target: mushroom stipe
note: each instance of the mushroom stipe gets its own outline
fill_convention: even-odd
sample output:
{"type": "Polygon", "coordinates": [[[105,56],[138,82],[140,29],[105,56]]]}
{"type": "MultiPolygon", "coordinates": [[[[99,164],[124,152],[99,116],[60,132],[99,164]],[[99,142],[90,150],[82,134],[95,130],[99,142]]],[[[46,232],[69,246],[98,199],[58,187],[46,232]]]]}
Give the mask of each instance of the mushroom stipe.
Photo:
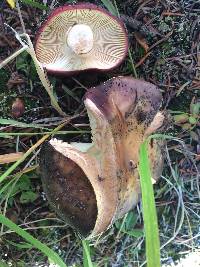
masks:
{"type": "MultiPolygon", "coordinates": [[[[56,139],[52,139],[41,148],[41,160],[40,164],[44,188],[48,199],[60,216],[62,216],[66,221],[84,237],[91,238],[102,233],[111,226],[114,221],[121,217],[135,206],[140,198],[140,184],[138,171],[139,151],[140,145],[147,137],[158,129],[163,123],[164,117],[159,110],[161,105],[162,99],[161,93],[157,87],[150,83],[128,77],[116,77],[94,88],[89,89],[85,97],[84,101],[89,117],[92,135],[92,144],[74,143],[69,144],[56,139]]],[[[163,161],[161,151],[162,141],[153,140],[149,145],[148,150],[151,164],[152,178],[156,180],[161,176],[163,161]]]]}

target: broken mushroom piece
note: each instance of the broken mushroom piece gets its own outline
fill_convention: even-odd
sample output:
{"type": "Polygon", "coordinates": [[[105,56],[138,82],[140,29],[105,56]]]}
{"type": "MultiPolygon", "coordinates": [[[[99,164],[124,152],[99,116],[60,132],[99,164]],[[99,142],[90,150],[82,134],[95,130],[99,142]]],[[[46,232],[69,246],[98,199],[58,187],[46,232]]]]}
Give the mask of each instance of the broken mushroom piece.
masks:
{"type": "MultiPolygon", "coordinates": [[[[117,219],[121,217],[136,205],[140,197],[140,186],[138,170],[139,152],[139,148],[141,144],[147,136],[158,129],[162,124],[164,119],[162,114],[159,110],[161,104],[162,98],[158,88],[152,84],[129,77],[118,77],[107,81],[103,84],[89,90],[86,94],[84,102],[88,112],[92,134],[92,144],[74,143],[70,144],[54,139],[44,145],[41,151],[41,164],[42,180],[44,185],[44,189],[50,202],[61,216],[83,235],[90,238],[103,232],[117,219]]],[[[152,175],[155,180],[160,176],[162,169],[162,160],[160,142],[153,140],[149,146],[149,154],[152,171],[152,175]]]]}
{"type": "Polygon", "coordinates": [[[69,5],[63,6],[56,9],[52,12],[40,29],[36,39],[35,51],[38,60],[42,63],[46,70],[55,74],[67,74],[74,73],[85,70],[97,69],[103,71],[112,69],[118,66],[126,56],[128,48],[128,41],[126,31],[122,23],[118,18],[113,16],[105,10],[92,4],[86,3],[85,4],[69,5]]]}

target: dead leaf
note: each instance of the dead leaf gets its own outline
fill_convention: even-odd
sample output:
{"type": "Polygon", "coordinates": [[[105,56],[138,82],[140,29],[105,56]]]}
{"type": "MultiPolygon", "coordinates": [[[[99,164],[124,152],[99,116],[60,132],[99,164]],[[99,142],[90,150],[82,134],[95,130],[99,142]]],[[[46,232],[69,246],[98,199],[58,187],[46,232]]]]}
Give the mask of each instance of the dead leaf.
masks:
{"type": "Polygon", "coordinates": [[[0,155],[0,164],[4,164],[14,162],[20,159],[24,154],[23,152],[19,152],[15,153],[11,153],[2,155],[0,155]]]}
{"type": "Polygon", "coordinates": [[[134,35],[136,39],[136,40],[144,49],[146,53],[148,52],[149,48],[149,47],[146,40],[145,39],[142,35],[138,33],[134,33],[134,35]]]}
{"type": "Polygon", "coordinates": [[[15,0],[7,0],[8,5],[9,4],[11,8],[15,8],[15,0]]]}

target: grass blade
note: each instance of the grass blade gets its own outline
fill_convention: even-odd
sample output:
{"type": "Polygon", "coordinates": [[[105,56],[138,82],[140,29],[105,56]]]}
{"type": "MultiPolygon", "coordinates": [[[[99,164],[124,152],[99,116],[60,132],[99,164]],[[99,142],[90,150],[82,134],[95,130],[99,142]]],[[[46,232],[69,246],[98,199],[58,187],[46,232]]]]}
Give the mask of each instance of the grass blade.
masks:
{"type": "Polygon", "coordinates": [[[153,188],[151,180],[151,173],[148,155],[148,148],[149,138],[140,146],[139,167],[140,180],[142,193],[143,216],[144,222],[144,226],[146,242],[146,249],[147,267],[160,267],[160,244],[158,227],[156,210],[155,203],[153,188]]]}
{"type": "Polygon", "coordinates": [[[90,252],[90,248],[87,240],[82,240],[83,252],[83,266],[86,267],[94,267],[94,266],[91,259],[90,252]]]}
{"type": "Polygon", "coordinates": [[[0,121],[0,125],[8,125],[23,128],[32,128],[41,129],[48,130],[50,129],[41,126],[37,124],[31,123],[27,124],[29,123],[26,123],[10,119],[5,119],[1,118],[0,121]]]}
{"type": "Polygon", "coordinates": [[[32,247],[34,246],[29,243],[19,243],[19,244],[9,240],[6,240],[6,242],[10,244],[20,250],[25,249],[29,249],[34,248],[32,247]]]}
{"type": "Polygon", "coordinates": [[[101,0],[101,1],[111,14],[116,15],[114,16],[118,16],[118,13],[115,7],[111,1],[109,0],[101,0]]]}
{"type": "Polygon", "coordinates": [[[51,133],[47,134],[40,139],[31,147],[26,151],[22,157],[8,168],[0,177],[0,183],[9,175],[24,161],[27,157],[47,139],[52,135],[54,134],[62,128],[67,122],[68,121],[66,121],[54,129],[51,133]]]}
{"type": "MultiPolygon", "coordinates": [[[[14,133],[10,132],[0,133],[0,137],[9,138],[9,137],[12,138],[12,136],[29,136],[40,135],[51,134],[50,128],[48,132],[16,132],[14,133]]],[[[77,130],[73,131],[60,131],[56,132],[57,135],[61,135],[74,134],[81,134],[90,133],[90,131],[84,130],[77,130]]]]}
{"type": "Polygon", "coordinates": [[[22,237],[31,244],[38,249],[44,253],[49,259],[60,267],[67,267],[66,265],[59,256],[59,255],[52,250],[44,244],[43,244],[38,240],[24,230],[7,218],[1,214],[0,215],[0,223],[4,224],[5,225],[16,233],[22,237]]]}

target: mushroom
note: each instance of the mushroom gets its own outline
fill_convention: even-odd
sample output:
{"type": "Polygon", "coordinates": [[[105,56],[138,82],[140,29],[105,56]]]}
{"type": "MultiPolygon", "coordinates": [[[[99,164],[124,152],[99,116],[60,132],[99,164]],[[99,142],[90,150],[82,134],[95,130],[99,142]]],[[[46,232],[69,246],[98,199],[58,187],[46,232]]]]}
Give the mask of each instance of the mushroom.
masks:
{"type": "MultiPolygon", "coordinates": [[[[140,197],[140,184],[138,171],[139,151],[140,145],[148,135],[155,131],[162,125],[164,117],[159,110],[162,99],[160,91],[155,85],[141,80],[137,80],[130,77],[117,77],[111,79],[95,88],[88,89],[84,101],[89,117],[92,134],[92,144],[76,143],[69,144],[54,138],[44,145],[41,151],[41,160],[40,164],[44,189],[50,202],[58,213],[73,227],[82,235],[91,238],[105,231],[116,219],[120,218],[137,204],[140,197]]],[[[152,175],[155,181],[160,176],[162,169],[161,143],[155,140],[149,145],[148,151],[151,163],[152,175]]]]}
{"type": "Polygon", "coordinates": [[[37,59],[41,62],[48,72],[65,75],[87,70],[91,70],[96,69],[100,71],[104,71],[112,69],[118,66],[126,56],[128,48],[128,43],[127,34],[122,22],[118,18],[113,16],[105,10],[95,5],[87,3],[81,3],[83,4],[71,5],[65,5],[54,10],[40,28],[36,39],[35,50],[37,59]]]}

